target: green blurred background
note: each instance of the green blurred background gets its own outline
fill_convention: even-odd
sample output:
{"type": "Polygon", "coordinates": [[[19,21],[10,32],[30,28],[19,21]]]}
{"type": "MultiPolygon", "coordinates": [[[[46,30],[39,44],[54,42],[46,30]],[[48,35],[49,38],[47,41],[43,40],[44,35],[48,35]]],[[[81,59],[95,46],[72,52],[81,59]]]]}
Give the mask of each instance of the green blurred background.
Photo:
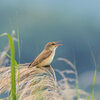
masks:
{"type": "MultiPolygon", "coordinates": [[[[21,42],[21,63],[32,62],[33,59],[41,52],[44,47],[45,44],[50,41],[57,41],[61,40],[63,44],[63,46],[58,48],[56,54],[55,58],[52,64],[54,68],[58,68],[58,69],[62,70],[66,69],[66,64],[62,62],[57,61],[58,56],[59,57],[63,57],[68,59],[73,62],[75,57],[78,72],[79,76],[79,82],[80,88],[81,88],[87,91],[90,91],[92,86],[93,81],[94,67],[94,63],[90,53],[89,46],[90,46],[95,56],[95,58],[97,62],[98,71],[97,75],[95,91],[96,100],[99,100],[100,96],[99,97],[100,91],[100,0],[0,0],[0,34],[5,32],[10,33],[14,29],[17,33],[19,30],[21,42]]],[[[8,43],[7,38],[0,38],[0,51],[2,51],[7,44],[8,43]]],[[[18,62],[18,57],[17,42],[16,45],[16,59],[18,62]]]]}

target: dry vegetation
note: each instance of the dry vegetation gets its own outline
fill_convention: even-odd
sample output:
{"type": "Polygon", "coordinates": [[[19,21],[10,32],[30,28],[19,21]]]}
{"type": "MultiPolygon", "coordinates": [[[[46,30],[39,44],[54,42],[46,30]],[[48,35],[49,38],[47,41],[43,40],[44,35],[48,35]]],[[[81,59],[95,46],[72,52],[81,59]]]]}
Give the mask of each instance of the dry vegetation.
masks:
{"type": "MultiPolygon", "coordinates": [[[[18,86],[17,82],[16,82],[17,86],[16,88],[20,87],[19,88],[19,100],[60,100],[56,98],[58,98],[58,96],[56,87],[56,82],[54,77],[52,73],[48,71],[50,70],[48,69],[42,68],[42,69],[34,67],[35,68],[27,68],[27,66],[24,66],[24,68],[21,68],[20,71],[20,83],[18,86]]],[[[9,92],[10,88],[10,67],[6,67],[8,68],[1,68],[0,71],[1,72],[0,75],[0,94],[2,93],[9,92]]],[[[16,81],[17,81],[18,78],[17,77],[18,76],[16,73],[16,81]]],[[[23,65],[19,65],[22,67],[23,67],[23,65]]]]}
{"type": "MultiPolygon", "coordinates": [[[[20,72],[20,81],[19,85],[17,84],[18,78],[18,72],[16,75],[16,86],[17,90],[19,87],[19,100],[74,100],[75,97],[77,97],[76,92],[76,87],[73,85],[68,83],[68,81],[72,81],[75,82],[75,79],[73,79],[65,77],[65,73],[74,74],[75,74],[74,71],[70,71],[66,70],[62,71],[56,70],[62,77],[62,79],[60,81],[56,82],[55,75],[52,68],[36,68],[38,67],[31,68],[27,68],[28,64],[21,64],[20,67],[21,67],[20,72]]],[[[10,88],[10,67],[3,67],[1,68],[0,69],[0,94],[8,94],[6,98],[3,98],[3,100],[4,100],[8,99],[10,88]]],[[[78,88],[80,96],[79,99],[80,100],[87,100],[88,94],[85,92],[79,89],[78,88]]]]}

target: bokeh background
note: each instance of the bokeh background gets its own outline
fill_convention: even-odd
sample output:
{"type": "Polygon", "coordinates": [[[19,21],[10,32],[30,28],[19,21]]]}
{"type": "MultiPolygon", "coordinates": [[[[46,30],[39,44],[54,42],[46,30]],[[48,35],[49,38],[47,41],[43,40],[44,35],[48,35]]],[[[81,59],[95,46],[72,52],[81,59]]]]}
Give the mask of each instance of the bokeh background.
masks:
{"type": "MultiPolygon", "coordinates": [[[[60,57],[66,58],[73,62],[74,62],[74,58],[75,60],[79,77],[79,84],[80,88],[88,92],[92,90],[91,89],[93,81],[94,70],[95,68],[91,53],[91,49],[92,50],[96,60],[98,70],[97,75],[95,89],[95,96],[96,100],[100,100],[100,0],[0,0],[0,34],[5,32],[9,33],[13,30],[20,33],[21,47],[21,58],[20,63],[32,62],[35,57],[41,52],[44,47],[45,44],[50,41],[62,41],[63,45],[63,46],[58,48],[56,54],[55,58],[52,64],[53,68],[59,69],[62,70],[66,69],[67,65],[63,62],[57,61],[57,58],[60,57]]],[[[0,38],[0,51],[3,51],[4,47],[8,44],[8,41],[6,37],[2,38],[0,38]]],[[[18,62],[18,57],[17,42],[16,45],[16,59],[18,62]]]]}

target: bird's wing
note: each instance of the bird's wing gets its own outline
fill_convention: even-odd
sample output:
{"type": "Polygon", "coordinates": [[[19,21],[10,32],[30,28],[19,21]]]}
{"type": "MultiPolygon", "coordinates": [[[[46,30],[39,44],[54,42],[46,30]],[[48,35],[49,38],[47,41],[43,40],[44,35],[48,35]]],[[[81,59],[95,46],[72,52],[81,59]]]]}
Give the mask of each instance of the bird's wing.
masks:
{"type": "Polygon", "coordinates": [[[42,61],[48,57],[49,57],[52,52],[53,51],[48,50],[44,50],[46,51],[41,52],[39,56],[37,56],[35,60],[29,65],[29,67],[33,67],[39,64],[40,62],[41,64],[41,60],[42,61]]]}

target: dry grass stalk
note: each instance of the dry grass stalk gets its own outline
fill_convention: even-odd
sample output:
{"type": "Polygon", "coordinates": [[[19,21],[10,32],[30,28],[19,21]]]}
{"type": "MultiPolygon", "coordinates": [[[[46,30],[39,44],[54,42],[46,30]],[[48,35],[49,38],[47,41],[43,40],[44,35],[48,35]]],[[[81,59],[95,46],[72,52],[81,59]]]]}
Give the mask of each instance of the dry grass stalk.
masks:
{"type": "MultiPolygon", "coordinates": [[[[57,87],[55,83],[56,83],[54,78],[51,72],[49,70],[51,69],[43,68],[36,68],[38,67],[31,68],[27,68],[27,66],[23,67],[24,66],[20,65],[22,68],[20,70],[20,76],[19,91],[20,89],[19,94],[20,94],[19,96],[19,100],[58,100],[57,98],[58,96],[56,92],[56,87],[57,87]]],[[[4,91],[8,92],[10,88],[10,68],[8,67],[4,67],[6,68],[0,68],[0,94],[4,92],[4,91]]],[[[18,73],[16,73],[16,82],[18,88],[17,79],[18,73]]]]}
{"type": "MultiPolygon", "coordinates": [[[[65,100],[75,100],[73,99],[77,97],[76,88],[75,83],[76,85],[76,79],[78,82],[78,75],[76,70],[76,66],[71,63],[73,62],[71,62],[67,59],[63,58],[59,58],[57,59],[65,62],[69,65],[70,65],[70,68],[71,66],[73,70],[67,70],[67,69],[63,71],[57,70],[56,71],[61,75],[63,79],[58,82],[58,87],[59,85],[60,89],[59,91],[61,91],[61,94],[64,99],[65,100]],[[77,74],[77,77],[73,78],[66,77],[65,74],[65,73],[68,74],[72,74],[76,76],[77,74]],[[69,81],[73,83],[74,84],[70,84],[69,81]]],[[[82,90],[81,91],[78,87],[79,97],[79,99],[82,100],[88,100],[88,95],[90,95],[86,92],[82,90]]]]}
{"type": "MultiPolygon", "coordinates": [[[[76,82],[75,81],[75,79],[69,78],[65,76],[65,73],[70,74],[74,74],[76,73],[72,70],[66,70],[62,71],[58,70],[54,70],[57,71],[62,77],[62,79],[60,81],[59,80],[57,85],[55,73],[52,67],[48,68],[36,68],[38,67],[31,68],[27,68],[27,67],[29,63],[25,63],[27,64],[20,64],[20,74],[19,93],[19,100],[74,100],[75,96],[76,98],[76,93],[75,86],[72,86],[68,81],[76,82]]],[[[2,67],[4,68],[0,68],[0,94],[2,93],[4,94],[10,91],[10,67],[2,67]]],[[[80,97],[80,99],[85,100],[87,100],[88,94],[86,92],[79,89],[80,97]],[[84,95],[84,98],[81,98],[81,96],[83,97],[84,95]]],[[[16,84],[17,84],[16,88],[18,88],[17,79],[18,81],[18,71],[16,74],[16,84]]],[[[6,97],[2,99],[5,100],[9,100],[6,97]]],[[[72,65],[72,63],[71,62],[67,60],[69,62],[67,63],[72,65]]]]}

